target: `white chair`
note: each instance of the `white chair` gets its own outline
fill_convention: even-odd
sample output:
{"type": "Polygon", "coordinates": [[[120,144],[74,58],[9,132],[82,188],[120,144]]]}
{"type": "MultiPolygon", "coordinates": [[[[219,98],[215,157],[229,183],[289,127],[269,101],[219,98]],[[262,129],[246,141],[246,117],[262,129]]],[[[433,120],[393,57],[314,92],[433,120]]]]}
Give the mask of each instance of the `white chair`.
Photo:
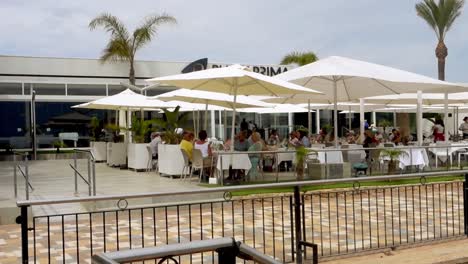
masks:
{"type": "Polygon", "coordinates": [[[148,155],[149,159],[148,157],[147,171],[153,171],[151,170],[156,169],[157,172],[158,170],[158,159],[154,159],[153,156],[152,151],[150,146],[147,146],[148,155]]]}
{"type": "Polygon", "coordinates": [[[198,170],[199,172],[199,182],[201,182],[205,166],[204,165],[204,159],[202,153],[199,149],[193,149],[192,152],[192,163],[190,175],[189,180],[191,179],[193,174],[195,170],[198,170]]]}
{"type": "Polygon", "coordinates": [[[435,156],[435,163],[437,169],[438,167],[438,159],[441,157],[446,157],[450,162],[450,166],[452,166],[452,153],[450,148],[450,144],[446,144],[445,142],[441,141],[437,142],[436,141],[436,146],[438,146],[439,148],[434,148],[434,150],[433,152],[435,156]],[[448,148],[441,148],[439,147],[441,146],[445,146],[448,148]]]}
{"type": "Polygon", "coordinates": [[[185,180],[186,176],[190,173],[191,167],[188,155],[183,149],[180,149],[181,152],[184,160],[184,165],[182,169],[181,176],[180,178],[185,180]]]}

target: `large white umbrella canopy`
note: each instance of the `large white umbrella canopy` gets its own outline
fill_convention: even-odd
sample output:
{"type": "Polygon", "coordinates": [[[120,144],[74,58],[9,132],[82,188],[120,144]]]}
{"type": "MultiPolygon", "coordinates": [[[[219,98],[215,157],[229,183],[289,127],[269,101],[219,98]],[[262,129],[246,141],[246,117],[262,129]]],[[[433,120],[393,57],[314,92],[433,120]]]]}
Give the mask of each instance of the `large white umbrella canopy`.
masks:
{"type": "Polygon", "coordinates": [[[296,105],[288,104],[279,104],[273,105],[275,104],[270,104],[270,106],[261,108],[256,107],[254,108],[248,108],[240,109],[239,112],[252,113],[266,114],[271,113],[301,113],[309,111],[305,108],[296,105]]]}
{"type": "Polygon", "coordinates": [[[238,95],[256,95],[277,96],[283,94],[292,94],[299,93],[306,94],[313,93],[320,94],[320,92],[310,89],[275,78],[267,76],[250,71],[245,67],[238,65],[233,65],[228,67],[216,68],[188,73],[150,79],[149,82],[171,85],[185,88],[191,90],[199,90],[229,94],[233,96],[234,103],[231,136],[234,136],[235,128],[235,114],[236,110],[235,106],[236,100],[238,95]]]}
{"type": "Polygon", "coordinates": [[[136,93],[129,89],[127,89],[122,92],[114,95],[105,97],[89,102],[73,106],[71,107],[76,108],[103,109],[108,110],[117,110],[148,109],[163,108],[176,107],[177,105],[173,103],[156,100],[151,100],[147,97],[143,95],[136,93]]]}
{"type": "MultiPolygon", "coordinates": [[[[317,90],[325,93],[325,97],[335,103],[334,122],[336,144],[338,131],[337,122],[337,102],[344,102],[356,100],[366,97],[393,94],[409,93],[418,91],[431,92],[461,92],[466,91],[466,86],[445,82],[421,75],[385,66],[357,60],[336,56],[332,56],[304,66],[290,70],[284,73],[277,75],[276,78],[296,83],[305,87],[312,87],[317,90]]],[[[303,103],[307,103],[307,98],[303,95],[296,94],[288,97],[293,98],[303,98],[303,103]]],[[[361,131],[363,124],[361,116],[361,131]]]]}
{"type": "MultiPolygon", "coordinates": [[[[365,100],[372,103],[388,105],[390,104],[393,105],[410,104],[417,105],[417,93],[403,93],[405,94],[391,95],[386,95],[370,97],[366,97],[365,100]]],[[[430,105],[445,104],[445,95],[440,93],[423,93],[422,96],[422,105],[430,105]]],[[[449,94],[448,99],[450,103],[465,103],[468,98],[468,93],[457,93],[455,94],[449,94]]]]}
{"type": "Polygon", "coordinates": [[[163,101],[179,101],[198,104],[207,105],[212,105],[219,106],[225,108],[231,109],[236,108],[243,108],[263,106],[267,107],[271,105],[262,101],[253,99],[247,96],[239,95],[236,99],[236,103],[234,103],[234,96],[223,93],[221,93],[202,91],[196,91],[182,88],[177,90],[165,93],[153,97],[150,99],[157,99],[163,101]]]}

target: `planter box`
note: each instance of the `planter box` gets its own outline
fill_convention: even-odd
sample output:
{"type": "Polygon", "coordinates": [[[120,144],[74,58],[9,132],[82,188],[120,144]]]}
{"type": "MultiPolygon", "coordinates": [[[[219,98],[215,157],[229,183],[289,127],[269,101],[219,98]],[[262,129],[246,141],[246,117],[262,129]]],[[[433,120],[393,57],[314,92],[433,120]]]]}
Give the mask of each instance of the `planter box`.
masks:
{"type": "Polygon", "coordinates": [[[148,144],[146,143],[129,143],[128,146],[127,150],[128,160],[128,168],[134,169],[138,171],[139,170],[146,170],[148,165],[148,163],[152,157],[150,156],[148,151],[147,148],[148,144]]]}
{"type": "Polygon", "coordinates": [[[118,143],[108,142],[107,145],[107,164],[110,166],[118,166],[125,165],[127,164],[126,159],[127,158],[126,143],[118,143]]]}
{"type": "Polygon", "coordinates": [[[158,144],[158,163],[159,171],[160,175],[178,175],[180,176],[185,163],[181,151],[180,146],[178,145],[158,144]]]}
{"type": "Polygon", "coordinates": [[[99,142],[91,141],[90,143],[90,147],[93,154],[97,162],[102,161],[106,161],[107,159],[107,142],[99,142]]]}

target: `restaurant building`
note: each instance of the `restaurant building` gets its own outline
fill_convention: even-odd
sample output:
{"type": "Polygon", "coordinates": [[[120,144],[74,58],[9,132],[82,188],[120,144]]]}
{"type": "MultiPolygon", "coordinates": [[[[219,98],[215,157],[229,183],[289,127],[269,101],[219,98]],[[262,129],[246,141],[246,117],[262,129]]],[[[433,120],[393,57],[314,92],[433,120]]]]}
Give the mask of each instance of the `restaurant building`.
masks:
{"type": "MultiPolygon", "coordinates": [[[[87,146],[89,139],[89,131],[88,126],[91,116],[97,116],[103,124],[110,122],[116,117],[114,111],[82,109],[75,109],[70,106],[104,97],[116,94],[126,89],[121,83],[128,83],[128,63],[122,62],[102,63],[96,59],[58,58],[7,56],[0,56],[0,125],[0,149],[12,148],[17,149],[26,149],[31,147],[31,114],[32,90],[36,95],[34,107],[35,113],[38,148],[51,148],[61,132],[78,132],[79,136],[78,146],[87,146]]],[[[150,78],[188,72],[195,70],[228,66],[231,63],[211,63],[206,58],[191,62],[135,61],[136,85],[140,87],[147,85],[145,80],[150,78]]],[[[275,125],[286,132],[288,128],[288,114],[262,115],[262,126],[267,127],[275,125]]],[[[256,72],[272,76],[279,74],[293,67],[281,65],[250,65],[249,68],[256,72]]],[[[146,89],[143,94],[153,96],[174,89],[170,87],[146,89]]],[[[258,116],[254,114],[242,114],[248,120],[258,120],[258,116]]],[[[216,113],[211,113],[210,117],[217,119],[212,124],[218,124],[220,115],[216,113]]],[[[148,119],[155,116],[151,113],[146,113],[148,119]]]]}

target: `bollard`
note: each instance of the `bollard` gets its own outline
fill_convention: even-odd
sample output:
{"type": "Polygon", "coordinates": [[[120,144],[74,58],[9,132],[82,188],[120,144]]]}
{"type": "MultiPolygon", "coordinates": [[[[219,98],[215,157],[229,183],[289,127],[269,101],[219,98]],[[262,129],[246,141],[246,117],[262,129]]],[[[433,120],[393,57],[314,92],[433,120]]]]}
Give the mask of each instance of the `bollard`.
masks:
{"type": "Polygon", "coordinates": [[[16,223],[21,225],[21,235],[22,263],[26,264],[29,263],[28,248],[28,207],[26,206],[21,206],[20,209],[20,216],[16,218],[16,223]]]}

